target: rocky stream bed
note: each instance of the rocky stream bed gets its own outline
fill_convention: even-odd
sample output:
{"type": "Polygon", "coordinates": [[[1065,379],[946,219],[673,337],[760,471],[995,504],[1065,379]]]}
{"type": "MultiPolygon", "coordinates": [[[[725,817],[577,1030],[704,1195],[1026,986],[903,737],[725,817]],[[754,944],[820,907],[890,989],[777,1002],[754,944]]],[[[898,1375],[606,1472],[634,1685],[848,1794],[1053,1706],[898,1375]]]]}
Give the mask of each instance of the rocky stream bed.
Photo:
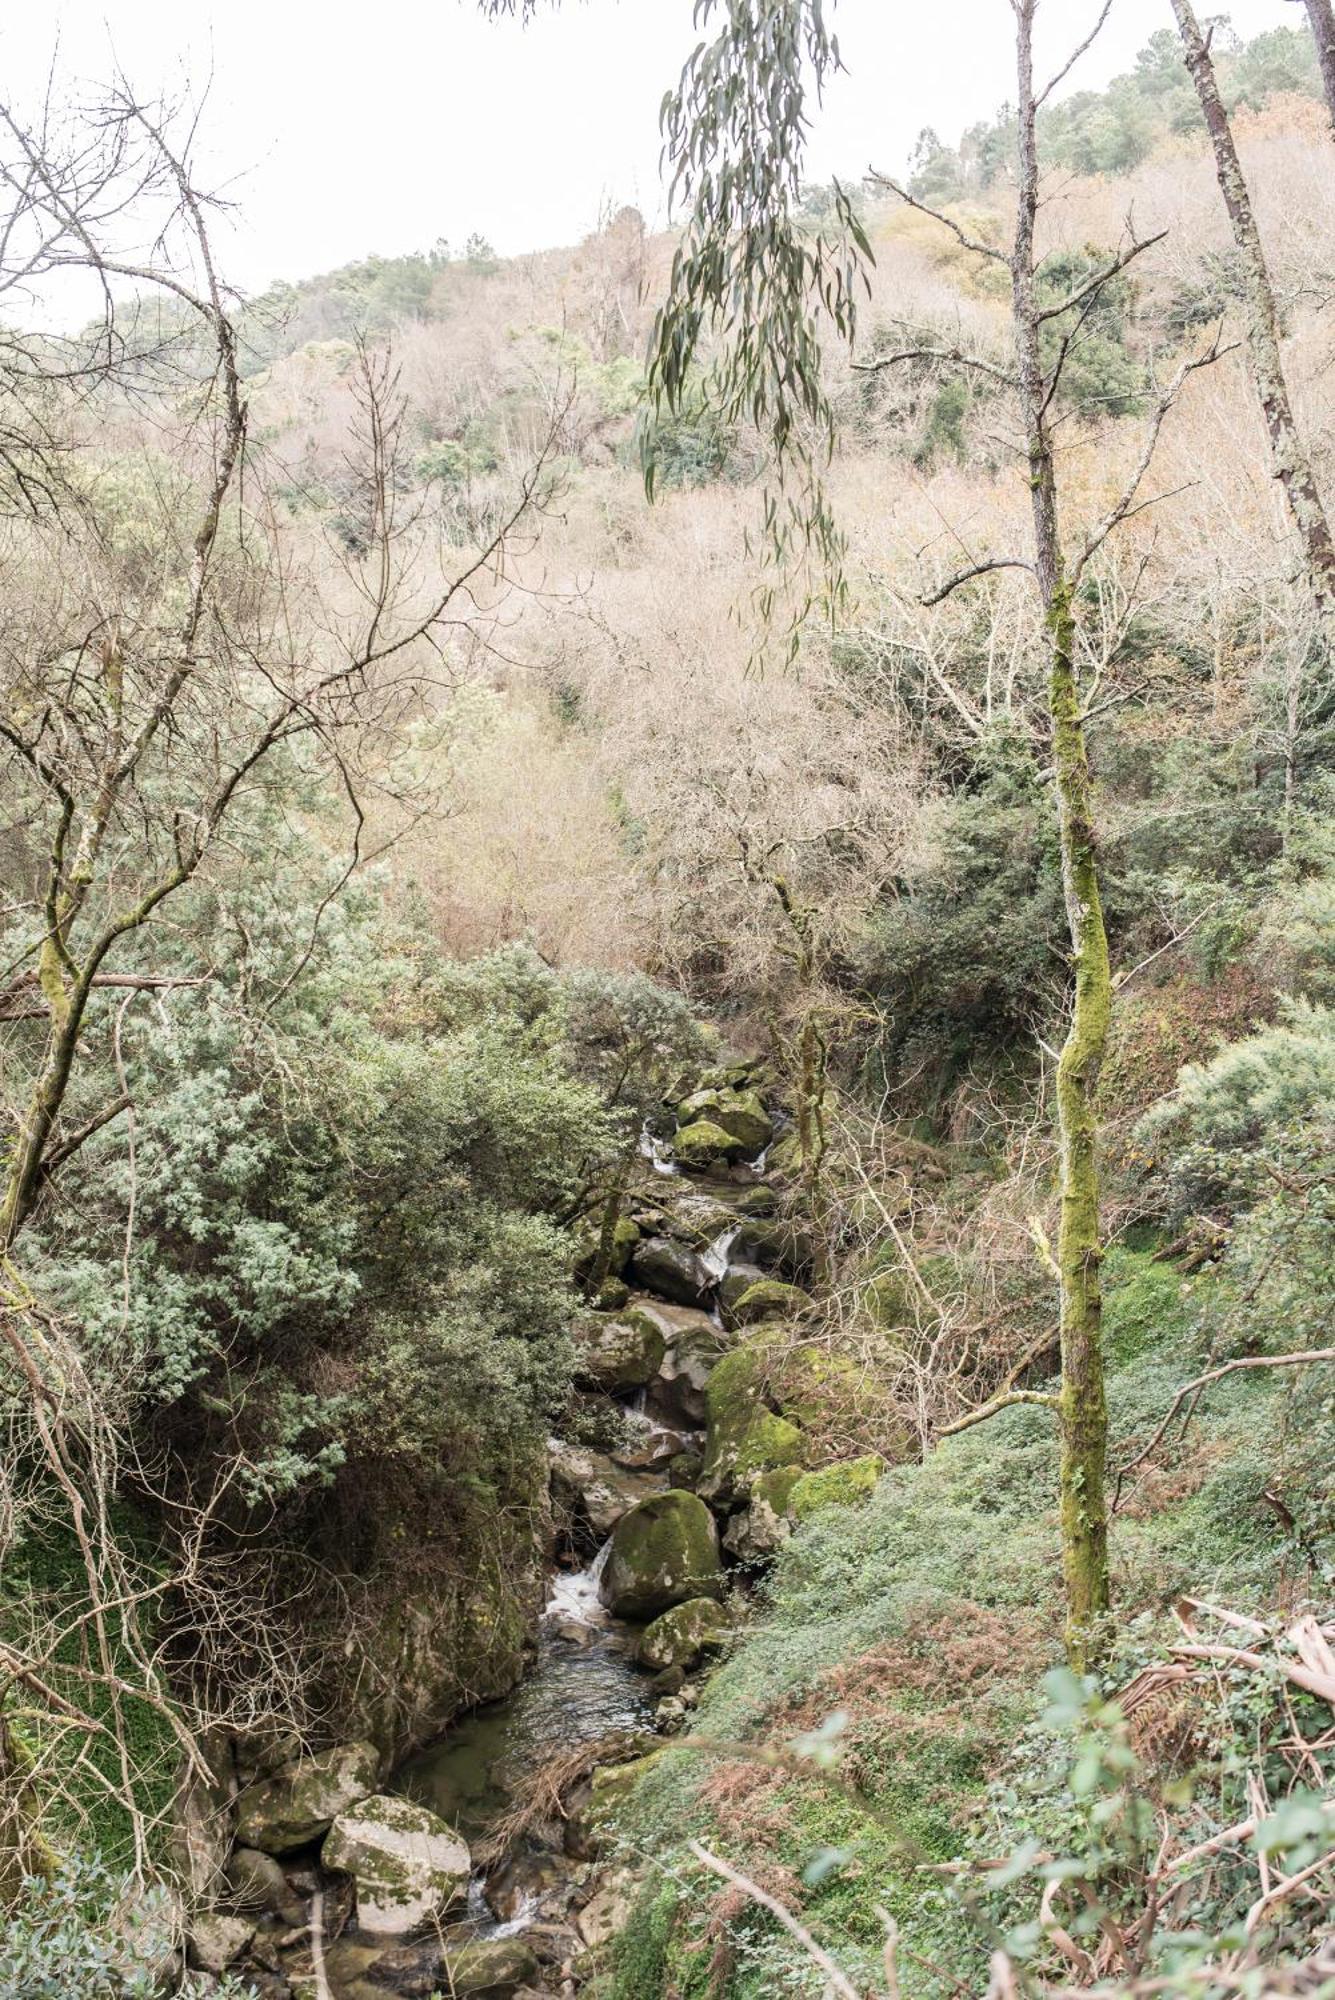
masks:
{"type": "Polygon", "coordinates": [[[510,1695],[460,1718],[439,1741],[389,1771],[371,1743],[347,1743],[256,1776],[232,1802],[219,1889],[191,1921],[189,1955],[196,1992],[207,1993],[226,1969],[243,1974],[267,2000],[386,2000],[386,1995],[575,1996],[634,1894],[634,1872],[605,1851],[606,1818],[643,1756],[686,1726],[699,1682],[747,1614],[748,1584],[809,1506],[864,1491],[879,1469],[873,1460],[815,1472],[801,1418],[811,1379],[781,1380],[769,1357],[804,1305],[809,1247],[766,1170],[784,1140],[745,1066],[714,1075],[680,1104],[671,1141],[645,1134],[643,1175],[616,1218],[590,1219],[586,1263],[597,1299],[576,1323],[576,1393],[565,1435],[550,1440],[552,1582],[526,1675],[510,1695]]]}

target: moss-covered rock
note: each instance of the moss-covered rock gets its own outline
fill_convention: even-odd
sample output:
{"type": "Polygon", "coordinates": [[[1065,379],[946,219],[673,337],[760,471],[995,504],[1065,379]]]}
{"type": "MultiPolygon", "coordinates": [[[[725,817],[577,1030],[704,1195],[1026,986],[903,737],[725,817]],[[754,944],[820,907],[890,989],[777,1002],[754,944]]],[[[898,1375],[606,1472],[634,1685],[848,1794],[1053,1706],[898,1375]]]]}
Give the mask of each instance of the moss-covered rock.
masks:
{"type": "Polygon", "coordinates": [[[666,1345],[661,1331],[642,1317],[583,1314],[571,1329],[575,1350],[574,1379],[579,1386],[614,1394],[644,1387],[660,1369],[666,1345]]]}
{"type": "Polygon", "coordinates": [[[744,1157],[752,1157],[770,1144],[774,1133],[774,1124],[755,1089],[726,1087],[700,1089],[677,1105],[678,1125],[687,1128],[704,1120],[721,1129],[738,1143],[744,1157]]]}
{"type": "Polygon", "coordinates": [[[453,1829],[426,1808],[392,1795],[374,1795],[336,1817],[320,1851],[324,1867],[352,1876],[355,1887],[357,1924],[366,1933],[405,1936],[466,1900],[471,1868],[470,1850],[453,1829]]]}
{"type": "Polygon", "coordinates": [[[677,1161],[688,1172],[704,1173],[720,1161],[726,1162],[742,1158],[746,1150],[742,1142],[711,1120],[699,1119],[679,1130],[673,1140],[673,1150],[677,1161]]]}
{"type": "Polygon", "coordinates": [[[718,1288],[718,1301],[721,1315],[726,1325],[735,1330],[737,1324],[734,1309],[739,1300],[756,1285],[765,1282],[766,1274],[761,1267],[739,1259],[729,1263],[718,1288]]]}
{"type": "MultiPolygon", "coordinates": [[[[576,1231],[577,1251],[575,1265],[576,1275],[584,1279],[594,1270],[602,1244],[602,1226],[600,1217],[595,1216],[585,1220],[576,1231]]],[[[608,1275],[622,1274],[640,1235],[639,1227],[630,1217],[619,1216],[613,1228],[608,1275]]]]}
{"type": "Polygon", "coordinates": [[[792,1492],[805,1476],[800,1465],[778,1467],[760,1475],[753,1482],[749,1506],[730,1519],[723,1535],[723,1546],[743,1564],[767,1561],[791,1535],[793,1523],[788,1506],[792,1492]]]}
{"type": "Polygon", "coordinates": [[[794,1482],[787,1497],[787,1506],[796,1521],[801,1522],[824,1508],[857,1504],[869,1498],[886,1467],[879,1454],[869,1454],[858,1458],[837,1462],[803,1474],[794,1482]]]}
{"type": "Polygon", "coordinates": [[[381,1759],[374,1745],[362,1740],[290,1763],[270,1778],[245,1788],[237,1797],[237,1837],[240,1844],[273,1855],[289,1852],[322,1837],[339,1814],[375,1792],[381,1759]]]}
{"type": "Polygon", "coordinates": [[[690,1669],[704,1655],[722,1650],[731,1636],[731,1622],[719,1604],[711,1598],[701,1597],[677,1605],[654,1620],[641,1634],[636,1650],[636,1659],[644,1666],[659,1671],[676,1667],[690,1669]]]}
{"type": "Polygon", "coordinates": [[[811,1295],[801,1288],[774,1278],[763,1278],[749,1285],[730,1305],[729,1312],[738,1325],[749,1325],[776,1318],[795,1317],[812,1304],[811,1295]]]}
{"type": "Polygon", "coordinates": [[[774,1216],[778,1207],[778,1198],[774,1189],[764,1182],[759,1182],[751,1186],[740,1190],[734,1198],[732,1205],[737,1216],[760,1218],[774,1216]]]}
{"type": "Polygon", "coordinates": [[[601,1600],[616,1617],[648,1620],[690,1598],[721,1595],[723,1583],[715,1524],[708,1508],[697,1495],[673,1489],[638,1502],[616,1525],[600,1586],[601,1600]]]}
{"type": "Polygon", "coordinates": [[[709,1502],[727,1504],[747,1498],[758,1475],[776,1468],[802,1464],[806,1444],[800,1429],[786,1417],[769,1408],[764,1398],[768,1380],[768,1342],[751,1342],[724,1357],[712,1371],[705,1393],[707,1426],[704,1462],[696,1490],[709,1502]]]}

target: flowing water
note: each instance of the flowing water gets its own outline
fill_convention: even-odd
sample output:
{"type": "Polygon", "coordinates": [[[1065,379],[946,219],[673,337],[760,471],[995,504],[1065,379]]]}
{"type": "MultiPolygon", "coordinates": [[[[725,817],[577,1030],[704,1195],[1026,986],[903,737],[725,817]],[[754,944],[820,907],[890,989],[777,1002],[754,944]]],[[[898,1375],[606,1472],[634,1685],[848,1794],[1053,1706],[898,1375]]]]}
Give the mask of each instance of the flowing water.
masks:
{"type": "Polygon", "coordinates": [[[456,1826],[465,1838],[476,1839],[523,1794],[526,1778],[553,1756],[617,1730],[649,1728],[654,1705],[648,1677],[631,1663],[626,1630],[610,1619],[598,1600],[598,1582],[610,1543],[584,1571],[557,1575],[543,1616],[535,1659],[525,1679],[510,1696],[478,1709],[453,1726],[440,1742],[415,1756],[398,1774],[395,1787],[456,1826]]]}

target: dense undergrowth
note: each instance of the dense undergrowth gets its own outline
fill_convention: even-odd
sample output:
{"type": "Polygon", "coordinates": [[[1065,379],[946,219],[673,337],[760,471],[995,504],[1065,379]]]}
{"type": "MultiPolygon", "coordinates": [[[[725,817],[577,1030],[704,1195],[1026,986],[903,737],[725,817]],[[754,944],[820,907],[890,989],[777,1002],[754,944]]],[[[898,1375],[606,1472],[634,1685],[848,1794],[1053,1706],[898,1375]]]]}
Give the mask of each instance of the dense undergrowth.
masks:
{"type": "MultiPolygon", "coordinates": [[[[719,1851],[795,1910],[856,1981],[878,1976],[886,1910],[899,1926],[901,1976],[913,1994],[984,1990],[989,1954],[1003,1939],[1019,1960],[1049,1974],[1061,1965],[1036,1925],[1042,1882],[1033,1854],[1087,1860],[1109,1736],[1088,1735],[1082,1750],[1094,1773],[1080,1784],[1076,1742],[1097,1694],[1044,1683],[1061,1661],[1052,1425],[1042,1412],[1015,1409],[888,1474],[865,1509],[830,1509],[789,1543],[735,1656],[712,1680],[693,1729],[701,1745],[656,1756],[618,1830],[647,1879],[607,1989],[620,2000],[820,1992],[820,1975],[773,1921],[706,1877],[683,1847],[688,1834],[719,1851]],[[1000,1887],[939,1872],[945,1862],[1012,1859],[1000,1887]]],[[[1284,1382],[1245,1372],[1212,1387],[1191,1421],[1128,1481],[1113,1540],[1121,1635],[1099,1683],[1112,1698],[1181,1636],[1170,1613],[1184,1593],[1260,1614],[1327,1596],[1330,1566],[1269,1496],[1280,1495],[1291,1516],[1329,1508],[1329,1371],[1284,1382]]],[[[1138,1767],[1115,1767],[1116,1783],[1170,1814],[1186,1840],[1203,1840],[1248,1812],[1247,1773],[1286,1732],[1281,1689],[1226,1675],[1190,1699],[1138,1716],[1131,1736],[1138,1767]]],[[[1205,1358],[1199,1320],[1218,1281],[1210,1274],[1188,1281],[1146,1251],[1116,1253],[1109,1268],[1110,1397],[1117,1459],[1133,1457],[1205,1358]]],[[[1177,1913],[1152,1969],[1173,1969],[1237,1920],[1254,1893],[1255,1873],[1240,1866],[1208,1879],[1177,1913]]],[[[1300,1701],[1309,1731],[1319,1734],[1319,1705],[1300,1701]]]]}

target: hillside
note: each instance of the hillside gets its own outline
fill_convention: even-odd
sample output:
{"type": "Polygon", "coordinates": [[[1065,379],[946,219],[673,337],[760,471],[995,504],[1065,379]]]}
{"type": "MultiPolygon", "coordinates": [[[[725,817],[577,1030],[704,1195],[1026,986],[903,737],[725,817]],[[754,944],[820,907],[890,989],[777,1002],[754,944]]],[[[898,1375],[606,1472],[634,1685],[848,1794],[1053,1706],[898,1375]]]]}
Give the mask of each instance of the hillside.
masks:
{"type": "MultiPolygon", "coordinates": [[[[12,330],[4,488],[4,1236],[0,1570],[1,2000],[186,1992],[322,2000],[445,1992],[600,2000],[1317,1995],[1330,1989],[1335,1495],[1335,686],[1327,628],[1254,384],[1255,306],[1176,36],[1165,31],[1106,92],[1058,95],[1041,113],[1033,342],[1070,585],[1045,602],[1032,543],[1037,460],[1014,364],[1015,115],[919,146],[906,195],[868,183],[854,203],[870,252],[851,347],[818,314],[846,597],[806,607],[793,660],[758,624],[774,443],[743,398],[720,408],[728,343],[702,347],[666,409],[644,363],[682,244],[623,208],[574,248],[502,260],[480,239],[200,305],[178,278],[65,347],[12,330]],[[1110,1604],[1087,1630],[1071,1609],[1070,1295],[1089,1282],[1106,1393],[1110,1604]],[[1107,945],[1106,1021],[1073,1118],[1069,1056],[1090,965],[1072,931],[1096,904],[1107,945]],[[1076,1278],[1067,1253],[1082,1132],[1096,1212],[1076,1278]],[[1089,822],[1072,848],[1070,732],[1089,822]]],[[[1218,77],[1267,255],[1293,415],[1321,493],[1335,495],[1335,151],[1312,37],[1299,26],[1218,50],[1218,77]]],[[[835,190],[801,200],[802,242],[838,226],[835,190]]],[[[57,216],[54,265],[117,210],[108,199],[76,229],[57,216]]]]}

